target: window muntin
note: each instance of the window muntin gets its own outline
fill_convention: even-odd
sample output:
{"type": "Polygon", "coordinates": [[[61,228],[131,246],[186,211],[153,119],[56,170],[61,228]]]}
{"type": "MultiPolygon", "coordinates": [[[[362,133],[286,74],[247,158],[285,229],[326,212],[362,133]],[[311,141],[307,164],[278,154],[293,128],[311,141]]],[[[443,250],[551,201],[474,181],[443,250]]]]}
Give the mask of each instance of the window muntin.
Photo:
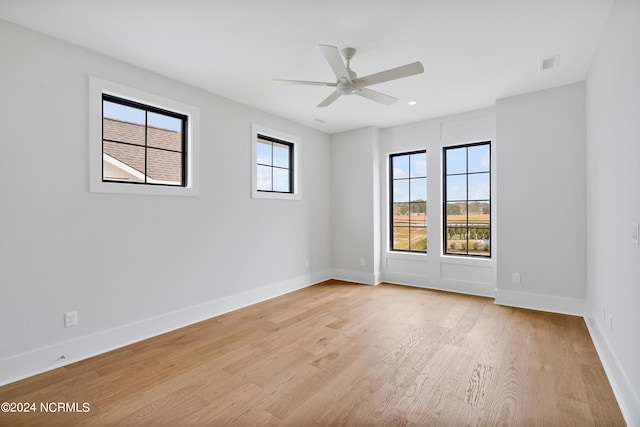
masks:
{"type": "Polygon", "coordinates": [[[102,93],[102,182],[111,182],[185,187],[187,174],[187,134],[187,116],[177,113],[102,93]]]}
{"type": "Polygon", "coordinates": [[[264,192],[289,193],[293,193],[294,189],[293,172],[293,153],[294,147],[292,143],[283,141],[264,135],[258,134],[256,144],[257,166],[257,191],[264,192]]]}
{"type": "Polygon", "coordinates": [[[390,243],[391,250],[396,251],[426,253],[427,243],[427,161],[426,150],[390,155],[390,213],[390,243]]]}
{"type": "Polygon", "coordinates": [[[444,178],[443,182],[444,190],[444,253],[450,255],[457,255],[491,257],[491,158],[490,141],[443,148],[444,163],[444,178]]]}

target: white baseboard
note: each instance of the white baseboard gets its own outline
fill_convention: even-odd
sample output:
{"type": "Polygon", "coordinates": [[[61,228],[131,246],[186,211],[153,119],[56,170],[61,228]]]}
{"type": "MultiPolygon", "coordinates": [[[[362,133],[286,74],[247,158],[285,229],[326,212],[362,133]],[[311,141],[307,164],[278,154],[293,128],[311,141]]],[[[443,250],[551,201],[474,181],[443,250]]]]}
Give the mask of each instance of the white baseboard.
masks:
{"type": "Polygon", "coordinates": [[[380,273],[365,273],[351,270],[337,269],[332,270],[333,273],[332,278],[337,280],[341,280],[358,283],[372,285],[376,285],[380,283],[380,273]]]}
{"type": "Polygon", "coordinates": [[[421,275],[417,275],[393,272],[385,272],[382,277],[382,281],[388,283],[416,287],[427,289],[439,290],[464,294],[494,298],[494,287],[490,284],[471,282],[467,282],[459,280],[441,279],[428,279],[421,275]]]}
{"type": "Polygon", "coordinates": [[[495,304],[502,305],[558,313],[579,316],[584,316],[585,301],[581,299],[530,293],[518,291],[496,289],[495,294],[495,304]]]}
{"type": "Polygon", "coordinates": [[[634,392],[633,388],[623,370],[616,355],[613,350],[600,324],[596,321],[594,316],[590,315],[584,317],[585,322],[605,371],[626,422],[628,426],[640,427],[640,397],[634,392]]]}
{"type": "Polygon", "coordinates": [[[253,304],[322,282],[331,278],[331,271],[326,270],[264,286],[241,293],[224,297],[201,304],[174,311],[151,318],[99,332],[24,353],[10,356],[0,360],[0,386],[103,353],[155,336],[235,310],[253,304]]]}

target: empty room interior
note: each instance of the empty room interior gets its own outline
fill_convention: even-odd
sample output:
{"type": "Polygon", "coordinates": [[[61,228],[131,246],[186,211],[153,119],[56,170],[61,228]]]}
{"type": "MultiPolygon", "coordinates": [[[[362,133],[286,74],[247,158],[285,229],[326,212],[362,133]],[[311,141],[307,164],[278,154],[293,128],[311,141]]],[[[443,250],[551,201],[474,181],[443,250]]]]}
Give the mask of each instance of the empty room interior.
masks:
{"type": "Polygon", "coordinates": [[[263,425],[278,426],[444,425],[640,425],[640,242],[640,0],[323,1],[154,1],[0,0],[0,425],[263,425]]]}

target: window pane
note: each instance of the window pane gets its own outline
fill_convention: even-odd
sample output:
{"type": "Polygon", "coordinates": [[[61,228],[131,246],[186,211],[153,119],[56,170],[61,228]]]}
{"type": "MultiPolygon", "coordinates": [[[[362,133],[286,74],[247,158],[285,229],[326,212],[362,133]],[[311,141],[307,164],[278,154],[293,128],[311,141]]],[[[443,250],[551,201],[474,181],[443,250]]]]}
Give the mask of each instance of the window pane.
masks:
{"type": "Polygon", "coordinates": [[[398,180],[393,182],[393,202],[409,202],[409,180],[398,180]]]}
{"type": "Polygon", "coordinates": [[[145,126],[138,124],[125,122],[108,118],[103,118],[103,139],[120,142],[125,142],[142,146],[145,145],[145,126]]]}
{"type": "Polygon", "coordinates": [[[182,135],[180,132],[152,127],[147,127],[147,145],[151,147],[180,152],[182,151],[182,135]]]}
{"type": "Polygon", "coordinates": [[[468,200],[486,200],[490,199],[490,178],[489,173],[479,173],[477,174],[472,174],[468,175],[468,200]]]}
{"type": "Polygon", "coordinates": [[[147,125],[152,127],[171,131],[181,133],[182,131],[182,120],[178,119],[179,118],[169,116],[162,114],[152,112],[148,112],[147,121],[147,125]]]}
{"type": "MultiPolygon", "coordinates": [[[[103,141],[103,153],[110,157],[110,163],[125,173],[117,176],[127,176],[132,175],[143,176],[145,172],[145,148],[132,145],[106,141],[103,141]]],[[[107,171],[103,170],[103,179],[108,180],[120,180],[130,182],[132,179],[116,179],[116,176],[106,176],[107,171]]]]}
{"type": "Polygon", "coordinates": [[[426,177],[427,164],[426,153],[421,153],[415,154],[410,155],[410,177],[426,177]]]}
{"type": "Polygon", "coordinates": [[[489,172],[490,168],[490,145],[482,145],[478,146],[468,147],[468,173],[479,172],[489,172]]]}
{"type": "Polygon", "coordinates": [[[257,165],[257,190],[262,191],[272,191],[272,168],[268,166],[257,165]]]}
{"type": "Polygon", "coordinates": [[[182,184],[182,154],[170,151],[149,148],[147,151],[147,175],[151,182],[156,181],[160,181],[165,184],[180,185],[182,184]]]}
{"type": "Polygon", "coordinates": [[[467,240],[467,203],[447,203],[447,216],[446,233],[447,253],[461,253],[462,249],[466,254],[467,240]]]}
{"type": "Polygon", "coordinates": [[[274,167],[272,171],[273,175],[273,191],[282,192],[290,192],[289,181],[289,169],[284,169],[276,168],[274,167]]]}
{"type": "Polygon", "coordinates": [[[463,173],[467,173],[466,158],[466,147],[461,147],[463,148],[449,149],[445,150],[446,156],[446,171],[447,175],[454,174],[463,173]]]}
{"type": "Polygon", "coordinates": [[[466,208],[463,210],[463,204],[459,203],[447,203],[446,242],[446,253],[466,254],[467,248],[467,227],[466,208]]]}
{"type": "Polygon", "coordinates": [[[410,190],[410,201],[414,201],[419,200],[426,201],[427,194],[426,183],[426,178],[415,178],[409,180],[410,190]]]}
{"type": "Polygon", "coordinates": [[[468,224],[469,228],[468,232],[469,246],[469,253],[482,256],[490,256],[490,201],[483,201],[481,202],[470,202],[468,206],[468,224]]]}
{"type": "Polygon", "coordinates": [[[455,175],[453,176],[447,176],[447,191],[446,200],[467,200],[467,190],[466,185],[467,175],[455,175]]]}
{"type": "Polygon", "coordinates": [[[285,145],[286,144],[273,143],[273,165],[284,168],[289,168],[289,146],[285,145]]]}
{"type": "Polygon", "coordinates": [[[392,158],[393,166],[392,175],[394,179],[409,178],[409,156],[403,155],[405,156],[395,156],[392,158]]]}
{"type": "Polygon", "coordinates": [[[394,227],[398,226],[407,227],[409,226],[409,217],[410,203],[394,203],[393,222],[394,227]]]}
{"type": "Polygon", "coordinates": [[[272,148],[270,142],[264,143],[266,142],[257,141],[257,164],[270,165],[272,164],[272,148]]]}
{"type": "Polygon", "coordinates": [[[394,227],[393,238],[393,245],[392,249],[397,250],[409,250],[409,227],[394,227]]]}
{"type": "Polygon", "coordinates": [[[144,176],[139,173],[132,173],[132,171],[128,169],[122,168],[122,165],[110,157],[103,157],[103,180],[106,181],[131,182],[140,183],[144,183],[144,176]]]}
{"type": "Polygon", "coordinates": [[[411,227],[410,230],[410,236],[409,249],[413,251],[425,251],[427,246],[426,228],[420,227],[411,227]]]}
{"type": "Polygon", "coordinates": [[[419,226],[426,227],[426,202],[412,202],[410,205],[410,226],[419,226]]]}
{"type": "Polygon", "coordinates": [[[103,117],[114,119],[125,122],[143,125],[145,124],[145,111],[140,109],[116,103],[103,100],[103,117]]]}

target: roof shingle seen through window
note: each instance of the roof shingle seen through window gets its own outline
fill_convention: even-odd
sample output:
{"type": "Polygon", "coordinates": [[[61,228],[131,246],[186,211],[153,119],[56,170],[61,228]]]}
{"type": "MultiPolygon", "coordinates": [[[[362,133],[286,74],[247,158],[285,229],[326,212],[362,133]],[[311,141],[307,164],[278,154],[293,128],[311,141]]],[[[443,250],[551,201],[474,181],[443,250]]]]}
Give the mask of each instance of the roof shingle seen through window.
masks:
{"type": "MultiPolygon", "coordinates": [[[[147,149],[146,158],[146,170],[147,176],[154,180],[181,183],[182,179],[182,134],[178,132],[149,126],[146,130],[147,149]]],[[[103,152],[108,155],[145,175],[145,126],[140,124],[126,122],[108,118],[103,118],[103,152]]]]}

